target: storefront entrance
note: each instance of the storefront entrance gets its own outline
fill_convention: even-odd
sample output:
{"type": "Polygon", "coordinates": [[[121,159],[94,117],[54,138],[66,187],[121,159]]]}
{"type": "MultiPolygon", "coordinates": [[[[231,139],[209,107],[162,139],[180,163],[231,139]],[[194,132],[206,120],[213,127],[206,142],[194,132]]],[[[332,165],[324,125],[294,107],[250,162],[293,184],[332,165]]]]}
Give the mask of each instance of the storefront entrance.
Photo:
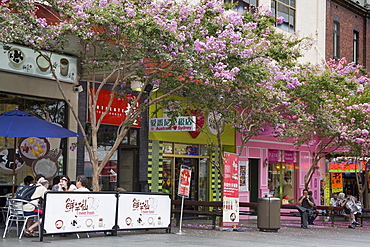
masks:
{"type": "Polygon", "coordinates": [[[138,180],[138,148],[120,148],[119,157],[118,178],[118,182],[117,186],[123,188],[127,191],[131,191],[136,192],[140,191],[138,180]]]}
{"type": "Polygon", "coordinates": [[[208,179],[208,159],[202,158],[203,159],[196,158],[179,157],[175,158],[165,158],[163,161],[163,174],[162,191],[171,194],[173,199],[180,199],[177,195],[178,186],[180,169],[182,165],[190,167],[192,171],[191,180],[191,187],[189,200],[197,200],[204,201],[208,200],[208,193],[207,189],[209,180],[208,179]]]}
{"type": "Polygon", "coordinates": [[[258,186],[259,182],[258,177],[258,169],[259,159],[249,159],[249,169],[250,179],[249,183],[250,193],[250,202],[257,202],[258,196],[258,186]]]}

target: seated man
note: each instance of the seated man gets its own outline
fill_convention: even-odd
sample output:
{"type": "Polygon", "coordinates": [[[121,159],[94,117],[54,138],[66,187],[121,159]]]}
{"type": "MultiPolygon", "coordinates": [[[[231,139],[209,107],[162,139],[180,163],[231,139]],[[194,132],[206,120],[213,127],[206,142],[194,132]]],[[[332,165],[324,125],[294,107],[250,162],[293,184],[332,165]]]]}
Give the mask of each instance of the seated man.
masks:
{"type": "Polygon", "coordinates": [[[73,191],[90,191],[87,187],[88,182],[87,178],[83,175],[78,175],[76,179],[76,185],[77,189],[73,191]]]}
{"type": "Polygon", "coordinates": [[[303,194],[299,199],[297,205],[297,209],[298,209],[301,215],[301,227],[305,229],[307,229],[308,221],[310,214],[312,214],[313,206],[315,205],[314,200],[311,196],[308,195],[308,190],[306,189],[303,190],[303,194]]]}
{"type": "MultiPolygon", "coordinates": [[[[39,209],[34,206],[35,205],[40,205],[42,200],[44,199],[45,192],[46,192],[49,186],[49,181],[47,180],[43,180],[39,179],[39,184],[34,192],[31,197],[31,201],[29,201],[33,204],[25,204],[23,207],[24,212],[25,216],[34,215],[38,213],[42,216],[43,211],[39,209]]],[[[32,220],[27,222],[27,227],[25,232],[25,236],[28,237],[36,237],[39,235],[35,233],[34,232],[35,228],[39,226],[37,225],[42,222],[40,218],[40,222],[36,222],[32,224],[32,220]]]]}
{"type": "Polygon", "coordinates": [[[27,175],[24,179],[24,182],[22,183],[18,186],[16,191],[20,191],[21,190],[26,186],[34,183],[34,179],[33,177],[28,175],[28,177],[27,175]]]}

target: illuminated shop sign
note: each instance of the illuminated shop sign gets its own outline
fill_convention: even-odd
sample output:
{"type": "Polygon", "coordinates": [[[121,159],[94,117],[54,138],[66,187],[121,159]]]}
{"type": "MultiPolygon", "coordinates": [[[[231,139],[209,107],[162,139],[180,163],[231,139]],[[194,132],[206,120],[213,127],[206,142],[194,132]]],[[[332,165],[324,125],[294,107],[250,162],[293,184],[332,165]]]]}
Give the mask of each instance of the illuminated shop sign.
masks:
{"type": "Polygon", "coordinates": [[[328,165],[328,171],[331,172],[352,172],[361,171],[362,168],[365,167],[365,161],[349,161],[345,162],[329,162],[328,165]]]}

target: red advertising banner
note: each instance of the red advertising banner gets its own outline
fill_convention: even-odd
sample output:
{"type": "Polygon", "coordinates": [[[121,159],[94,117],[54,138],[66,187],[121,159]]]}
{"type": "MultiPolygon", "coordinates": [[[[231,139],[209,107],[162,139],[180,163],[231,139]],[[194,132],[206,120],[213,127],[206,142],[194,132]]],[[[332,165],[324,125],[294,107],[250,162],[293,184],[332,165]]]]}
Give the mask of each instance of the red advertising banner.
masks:
{"type": "Polygon", "coordinates": [[[226,197],[235,198],[239,198],[239,178],[238,173],[239,175],[238,168],[238,155],[230,153],[225,153],[224,156],[224,181],[223,192],[224,192],[223,196],[226,197]]]}
{"type": "Polygon", "coordinates": [[[223,196],[223,227],[228,228],[237,228],[239,225],[239,160],[239,156],[235,154],[231,153],[224,153],[224,173],[223,196]]]}
{"type": "MultiPolygon", "coordinates": [[[[129,101],[135,100],[138,96],[130,94],[125,94],[126,99],[117,98],[119,97],[114,97],[113,101],[111,105],[110,110],[104,118],[102,122],[104,124],[119,125],[126,119],[127,115],[131,108],[136,108],[140,106],[140,101],[134,106],[131,105],[129,101]]],[[[111,91],[107,90],[100,90],[99,97],[97,103],[96,116],[97,121],[106,109],[110,100],[111,91]]],[[[132,127],[140,127],[140,117],[132,124],[132,127]]],[[[89,122],[91,122],[90,119],[89,117],[89,122]]]]}
{"type": "Polygon", "coordinates": [[[190,191],[191,173],[191,168],[187,166],[181,166],[179,179],[178,192],[178,196],[180,196],[188,198],[190,195],[190,191]]]}

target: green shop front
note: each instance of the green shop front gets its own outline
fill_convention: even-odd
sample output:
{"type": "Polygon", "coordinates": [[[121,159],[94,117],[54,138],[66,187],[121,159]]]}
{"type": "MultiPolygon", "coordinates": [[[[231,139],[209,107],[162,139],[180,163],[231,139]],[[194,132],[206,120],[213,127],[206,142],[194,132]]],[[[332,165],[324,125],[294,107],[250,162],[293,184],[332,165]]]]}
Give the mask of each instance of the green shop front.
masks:
{"type": "MultiPolygon", "coordinates": [[[[221,200],[221,183],[217,169],[212,163],[217,161],[216,137],[215,132],[203,119],[196,118],[192,121],[183,120],[190,117],[183,116],[176,119],[176,123],[171,126],[166,118],[153,118],[149,119],[148,181],[149,185],[149,191],[170,193],[173,199],[178,199],[177,192],[178,188],[180,168],[184,165],[192,169],[190,199],[204,201],[221,200]],[[189,131],[189,125],[198,121],[204,122],[204,126],[196,131],[189,131]]],[[[233,129],[226,127],[222,135],[223,151],[234,152],[235,134],[233,129]]]]}

